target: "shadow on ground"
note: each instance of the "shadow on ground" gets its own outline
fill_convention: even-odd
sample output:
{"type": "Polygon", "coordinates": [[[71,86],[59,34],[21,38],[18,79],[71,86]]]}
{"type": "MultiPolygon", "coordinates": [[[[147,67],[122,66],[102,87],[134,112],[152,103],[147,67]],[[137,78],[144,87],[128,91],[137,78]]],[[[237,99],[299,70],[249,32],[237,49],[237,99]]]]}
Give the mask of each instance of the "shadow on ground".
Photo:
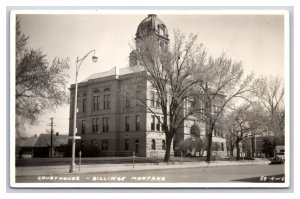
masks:
{"type": "Polygon", "coordinates": [[[239,179],[233,180],[231,181],[240,182],[248,182],[252,183],[250,182],[257,183],[257,182],[264,183],[284,183],[285,181],[285,175],[283,174],[279,174],[281,175],[267,176],[262,176],[250,178],[239,179]]]}

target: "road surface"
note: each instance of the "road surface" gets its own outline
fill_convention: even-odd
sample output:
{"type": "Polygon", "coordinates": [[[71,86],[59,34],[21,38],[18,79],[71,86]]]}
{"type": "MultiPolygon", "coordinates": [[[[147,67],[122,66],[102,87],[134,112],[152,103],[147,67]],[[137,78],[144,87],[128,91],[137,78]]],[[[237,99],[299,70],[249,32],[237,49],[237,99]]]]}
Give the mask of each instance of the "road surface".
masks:
{"type": "Polygon", "coordinates": [[[16,177],[16,182],[25,183],[29,182],[44,183],[76,183],[80,182],[97,183],[137,183],[141,182],[146,183],[171,183],[175,182],[179,183],[214,182],[259,182],[263,181],[282,182],[284,181],[284,165],[244,165],[242,166],[227,166],[213,167],[169,169],[159,170],[128,171],[104,173],[74,174],[55,175],[35,176],[20,176],[16,177]]]}

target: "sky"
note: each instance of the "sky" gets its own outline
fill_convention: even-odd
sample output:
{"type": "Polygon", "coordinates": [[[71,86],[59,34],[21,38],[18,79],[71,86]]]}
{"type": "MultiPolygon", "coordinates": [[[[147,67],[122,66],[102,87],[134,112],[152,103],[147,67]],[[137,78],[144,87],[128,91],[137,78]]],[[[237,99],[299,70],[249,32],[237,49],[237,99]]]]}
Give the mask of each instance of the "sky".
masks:
{"type": "MultiPolygon", "coordinates": [[[[81,81],[92,74],[108,70],[115,66],[122,68],[128,66],[128,58],[132,48],[137,27],[142,20],[147,17],[148,12],[144,14],[96,14],[92,15],[58,14],[26,14],[18,15],[21,26],[21,30],[25,35],[30,36],[28,43],[29,47],[34,49],[41,48],[46,55],[50,63],[54,57],[66,58],[70,58],[71,69],[69,70],[70,79],[68,87],[75,82],[75,65],[76,57],[82,57],[91,50],[95,49],[98,57],[98,62],[94,63],[88,58],[84,60],[79,72],[78,80],[81,81]]],[[[170,41],[173,37],[173,32],[176,28],[186,35],[193,33],[198,34],[198,42],[203,43],[208,51],[209,55],[217,56],[224,52],[235,61],[242,61],[246,73],[254,72],[257,76],[262,75],[271,75],[284,77],[284,20],[283,16],[277,15],[212,15],[182,14],[178,15],[161,13],[157,15],[164,23],[168,29],[170,41]]],[[[46,130],[50,130],[50,118],[54,117],[54,132],[59,132],[67,135],[69,126],[69,106],[67,105],[56,110],[41,117],[39,125],[28,127],[26,134],[30,136],[35,134],[46,133],[46,130]]]]}

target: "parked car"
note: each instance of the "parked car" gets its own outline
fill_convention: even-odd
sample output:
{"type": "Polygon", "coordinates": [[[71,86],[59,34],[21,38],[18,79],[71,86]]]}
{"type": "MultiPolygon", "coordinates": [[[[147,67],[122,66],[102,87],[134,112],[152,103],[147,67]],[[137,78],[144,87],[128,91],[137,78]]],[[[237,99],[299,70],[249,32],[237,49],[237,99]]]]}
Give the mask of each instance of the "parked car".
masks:
{"type": "Polygon", "coordinates": [[[282,162],[283,164],[285,161],[285,153],[283,152],[278,152],[280,153],[276,153],[275,158],[282,162]]]}
{"type": "Polygon", "coordinates": [[[32,158],[33,156],[32,152],[26,151],[22,153],[21,158],[32,158]]]}
{"type": "Polygon", "coordinates": [[[275,157],[272,159],[271,158],[271,163],[269,164],[284,164],[285,160],[285,157],[284,152],[280,152],[282,153],[276,153],[275,157]]]}

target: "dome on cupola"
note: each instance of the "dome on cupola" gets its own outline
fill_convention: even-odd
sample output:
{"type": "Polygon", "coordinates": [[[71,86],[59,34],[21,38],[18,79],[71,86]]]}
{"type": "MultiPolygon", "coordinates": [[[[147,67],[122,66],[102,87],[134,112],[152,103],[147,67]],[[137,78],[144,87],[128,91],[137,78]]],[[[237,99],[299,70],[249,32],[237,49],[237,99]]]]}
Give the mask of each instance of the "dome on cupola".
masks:
{"type": "Polygon", "coordinates": [[[150,35],[155,34],[165,39],[169,40],[168,37],[168,31],[164,23],[158,18],[156,14],[149,14],[148,17],[143,20],[142,21],[139,25],[136,32],[136,39],[142,38],[150,35]]]}
{"type": "MultiPolygon", "coordinates": [[[[136,49],[139,49],[141,45],[143,40],[148,37],[148,38],[152,38],[153,35],[159,45],[159,49],[168,49],[169,40],[168,36],[168,31],[164,23],[154,14],[149,14],[146,18],[142,20],[138,26],[136,33],[135,41],[136,43],[136,49]]],[[[137,58],[137,54],[135,49],[130,53],[129,58],[129,66],[135,66],[140,64],[140,63],[137,58]]]]}

